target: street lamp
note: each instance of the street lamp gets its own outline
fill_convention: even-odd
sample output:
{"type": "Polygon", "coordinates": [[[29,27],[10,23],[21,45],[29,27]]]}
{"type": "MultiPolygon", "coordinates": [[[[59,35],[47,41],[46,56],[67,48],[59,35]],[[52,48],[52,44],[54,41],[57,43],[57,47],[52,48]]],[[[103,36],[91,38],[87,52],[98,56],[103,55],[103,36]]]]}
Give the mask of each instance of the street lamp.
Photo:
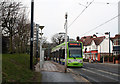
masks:
{"type": "Polygon", "coordinates": [[[39,33],[41,37],[40,46],[40,68],[42,68],[42,63],[43,65],[42,60],[42,34],[43,36],[42,29],[45,27],[43,26],[39,26],[40,30],[41,28],[41,33],[39,33]]]}
{"type": "Polygon", "coordinates": [[[67,18],[68,16],[66,12],[65,17],[65,74],[67,71],[67,18]]]}

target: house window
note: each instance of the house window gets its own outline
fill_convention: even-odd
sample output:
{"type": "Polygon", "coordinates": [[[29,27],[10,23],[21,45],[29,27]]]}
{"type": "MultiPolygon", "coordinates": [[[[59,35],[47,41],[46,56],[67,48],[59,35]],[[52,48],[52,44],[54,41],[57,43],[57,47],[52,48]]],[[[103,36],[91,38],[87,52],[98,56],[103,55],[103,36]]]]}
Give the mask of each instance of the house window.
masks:
{"type": "Polygon", "coordinates": [[[116,45],[118,45],[118,39],[116,42],[116,45]]]}
{"type": "Polygon", "coordinates": [[[116,45],[116,41],[114,39],[114,45],[116,45]]]}
{"type": "Polygon", "coordinates": [[[114,40],[114,45],[117,45],[117,40],[114,40]]]}
{"type": "Polygon", "coordinates": [[[115,41],[115,45],[117,45],[117,41],[115,41]]]}
{"type": "Polygon", "coordinates": [[[93,45],[92,48],[94,51],[96,49],[95,45],[93,45]]]}
{"type": "Polygon", "coordinates": [[[118,45],[120,45],[120,38],[118,41],[118,45]]]}

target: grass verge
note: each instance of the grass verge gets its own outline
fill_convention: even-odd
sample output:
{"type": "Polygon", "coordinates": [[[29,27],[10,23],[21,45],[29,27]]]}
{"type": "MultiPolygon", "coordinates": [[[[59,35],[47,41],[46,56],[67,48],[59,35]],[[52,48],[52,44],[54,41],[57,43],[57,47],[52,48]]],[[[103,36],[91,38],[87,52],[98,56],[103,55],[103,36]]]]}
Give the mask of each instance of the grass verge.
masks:
{"type": "Polygon", "coordinates": [[[40,72],[35,72],[30,70],[29,65],[30,67],[30,55],[26,54],[3,54],[2,57],[2,83],[9,82],[40,82],[41,80],[41,76],[40,72]]]}

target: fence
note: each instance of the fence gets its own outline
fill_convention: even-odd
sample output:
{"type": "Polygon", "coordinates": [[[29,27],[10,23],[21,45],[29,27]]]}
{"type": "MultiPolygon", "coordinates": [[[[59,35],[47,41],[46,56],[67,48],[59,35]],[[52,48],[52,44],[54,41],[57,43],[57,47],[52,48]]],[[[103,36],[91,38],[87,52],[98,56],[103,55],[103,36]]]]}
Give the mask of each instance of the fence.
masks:
{"type": "MultiPolygon", "coordinates": [[[[120,64],[120,55],[110,55],[112,56],[105,55],[104,58],[104,62],[109,63],[120,64]]],[[[103,56],[101,56],[100,62],[103,62],[103,56]]]]}

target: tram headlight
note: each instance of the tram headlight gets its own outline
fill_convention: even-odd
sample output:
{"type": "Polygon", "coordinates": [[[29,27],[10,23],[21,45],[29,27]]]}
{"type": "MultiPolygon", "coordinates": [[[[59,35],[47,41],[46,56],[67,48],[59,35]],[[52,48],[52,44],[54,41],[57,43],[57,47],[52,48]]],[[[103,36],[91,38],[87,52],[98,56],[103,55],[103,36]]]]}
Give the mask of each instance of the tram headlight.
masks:
{"type": "Polygon", "coordinates": [[[68,63],[71,63],[73,61],[69,60],[68,59],[68,63]]]}
{"type": "Polygon", "coordinates": [[[79,63],[83,63],[83,60],[81,59],[80,58],[79,63]]]}

